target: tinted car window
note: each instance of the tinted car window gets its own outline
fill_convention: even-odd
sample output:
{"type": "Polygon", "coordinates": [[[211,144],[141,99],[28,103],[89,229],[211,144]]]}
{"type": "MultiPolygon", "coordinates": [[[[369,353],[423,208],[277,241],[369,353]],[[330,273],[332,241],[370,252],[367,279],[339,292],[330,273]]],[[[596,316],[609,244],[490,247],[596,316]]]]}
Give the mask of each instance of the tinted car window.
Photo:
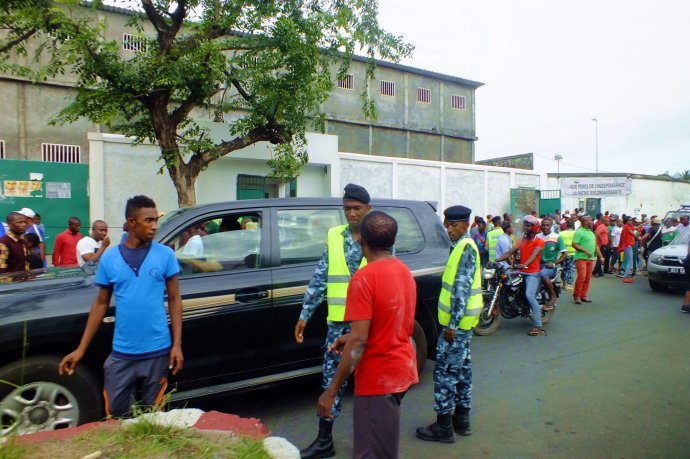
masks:
{"type": "Polygon", "coordinates": [[[191,225],[174,237],[169,244],[174,250],[183,274],[191,274],[222,271],[229,271],[249,269],[256,269],[261,267],[260,253],[261,237],[261,216],[258,212],[257,213],[232,214],[210,220],[201,220],[191,225]]]}
{"type": "Polygon", "coordinates": [[[388,207],[385,207],[376,209],[386,213],[395,218],[398,224],[398,232],[395,244],[395,250],[396,254],[416,252],[422,249],[424,245],[424,237],[422,231],[416,218],[408,208],[388,207]]]}
{"type": "Polygon", "coordinates": [[[342,211],[338,209],[291,209],[277,211],[280,254],[281,265],[285,265],[318,261],[322,255],[326,245],[328,229],[343,224],[344,218],[342,211]]]}

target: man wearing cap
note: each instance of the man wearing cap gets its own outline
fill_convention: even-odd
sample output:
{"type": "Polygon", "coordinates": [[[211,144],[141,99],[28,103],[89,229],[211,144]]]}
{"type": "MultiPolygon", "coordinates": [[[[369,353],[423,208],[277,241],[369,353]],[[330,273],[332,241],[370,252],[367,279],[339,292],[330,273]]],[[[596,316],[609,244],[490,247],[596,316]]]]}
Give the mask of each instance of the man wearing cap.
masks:
{"type": "MultiPolygon", "coordinates": [[[[348,224],[331,228],[328,232],[327,246],[304,295],[302,310],[294,331],[296,342],[301,344],[304,339],[304,331],[308,322],[316,309],[326,297],[328,308],[327,320],[328,330],[325,347],[322,386],[324,390],[328,389],[338,367],[340,356],[329,350],[334,342],[341,336],[350,332],[350,324],[344,321],[347,290],[351,276],[366,263],[360,243],[360,222],[371,210],[369,194],[365,188],[354,184],[349,184],[344,188],[343,208],[348,224]]],[[[335,454],[332,432],[333,423],[340,413],[345,382],[338,392],[328,417],[319,416],[319,429],[317,437],[308,447],[299,452],[302,459],[313,459],[331,457],[335,454]]]]}
{"type": "Polygon", "coordinates": [[[37,235],[39,239],[39,244],[38,246],[40,253],[41,260],[44,267],[46,266],[45,261],[46,250],[45,241],[45,235],[44,230],[41,229],[40,226],[35,223],[34,218],[36,217],[36,213],[32,209],[28,208],[23,208],[18,212],[25,216],[27,221],[27,228],[25,234],[33,233],[37,235]]]}
{"type": "Polygon", "coordinates": [[[437,421],[429,426],[417,428],[416,436],[422,440],[449,443],[455,442],[455,433],[466,436],[471,434],[469,413],[471,408],[472,374],[470,346],[473,328],[477,325],[483,305],[481,290],[481,271],[478,248],[468,233],[471,210],[464,206],[452,206],[444,211],[444,225],[451,241],[451,252],[442,279],[442,286],[438,303],[438,320],[443,327],[438,338],[434,374],[434,410],[437,414],[437,421]]]}
{"type": "Polygon", "coordinates": [[[497,258],[498,263],[507,259],[518,251],[520,251],[520,263],[518,266],[525,282],[525,294],[527,302],[530,304],[533,316],[534,324],[527,333],[531,336],[538,336],[546,333],[542,327],[541,309],[536,297],[540,284],[540,276],[539,278],[541,254],[544,247],[544,241],[535,236],[539,228],[539,220],[531,215],[528,215],[523,218],[523,238],[518,241],[512,248],[501,257],[497,258]]]}
{"type": "Polygon", "coordinates": [[[23,236],[26,229],[26,217],[22,214],[18,212],[12,212],[7,215],[6,221],[8,228],[4,236],[0,237],[0,274],[14,272],[29,271],[29,254],[23,236]]]}

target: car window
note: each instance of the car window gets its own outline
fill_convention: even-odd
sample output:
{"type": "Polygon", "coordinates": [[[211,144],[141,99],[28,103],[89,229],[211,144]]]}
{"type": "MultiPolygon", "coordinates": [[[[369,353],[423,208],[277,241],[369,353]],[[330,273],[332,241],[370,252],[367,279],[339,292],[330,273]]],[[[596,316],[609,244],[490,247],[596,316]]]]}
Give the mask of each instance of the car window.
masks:
{"type": "Polygon", "coordinates": [[[422,231],[416,218],[408,208],[394,207],[376,208],[394,217],[398,224],[398,232],[395,244],[395,254],[399,254],[416,252],[422,249],[424,245],[424,237],[422,231]]]}
{"type": "Polygon", "coordinates": [[[332,227],[344,224],[343,210],[332,208],[330,209],[290,209],[277,211],[278,222],[279,245],[281,265],[285,265],[318,261],[321,257],[326,246],[328,230],[332,227]]]}
{"type": "Polygon", "coordinates": [[[687,229],[682,232],[676,236],[676,238],[670,243],[674,245],[678,244],[687,245],[690,241],[690,229],[687,229]]]}
{"type": "Polygon", "coordinates": [[[217,218],[197,221],[177,234],[168,244],[174,251],[179,263],[182,274],[194,274],[211,272],[256,269],[261,267],[260,249],[261,243],[261,214],[254,212],[228,214],[217,218]]]}

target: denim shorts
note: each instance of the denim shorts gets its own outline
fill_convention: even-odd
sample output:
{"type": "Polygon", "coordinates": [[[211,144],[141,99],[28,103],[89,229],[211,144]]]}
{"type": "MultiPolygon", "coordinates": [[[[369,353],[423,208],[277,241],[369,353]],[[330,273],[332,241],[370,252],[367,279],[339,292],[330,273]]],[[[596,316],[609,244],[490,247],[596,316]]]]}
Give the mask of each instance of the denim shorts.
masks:
{"type": "Polygon", "coordinates": [[[554,277],[556,268],[555,267],[549,268],[544,265],[542,265],[539,273],[541,277],[545,277],[552,278],[554,277]]]}

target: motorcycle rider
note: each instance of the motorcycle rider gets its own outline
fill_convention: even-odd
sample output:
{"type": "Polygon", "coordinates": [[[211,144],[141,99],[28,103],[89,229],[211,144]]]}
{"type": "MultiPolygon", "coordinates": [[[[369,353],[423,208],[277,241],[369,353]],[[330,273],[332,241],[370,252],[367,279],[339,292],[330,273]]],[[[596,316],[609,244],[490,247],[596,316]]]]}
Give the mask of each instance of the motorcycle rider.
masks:
{"type": "Polygon", "coordinates": [[[473,328],[477,325],[483,305],[481,286],[481,274],[480,257],[477,246],[468,233],[471,209],[463,206],[452,206],[444,211],[445,218],[444,223],[453,247],[442,279],[442,286],[438,304],[438,320],[443,327],[438,338],[434,374],[434,409],[437,414],[437,422],[425,427],[419,427],[416,431],[416,436],[422,440],[449,443],[455,442],[455,433],[466,436],[471,434],[469,413],[471,406],[472,379],[470,346],[473,328]]]}
{"type": "Polygon", "coordinates": [[[528,336],[536,336],[546,334],[542,326],[541,313],[540,306],[536,298],[537,293],[540,285],[540,265],[541,253],[544,247],[544,242],[536,236],[540,224],[538,219],[530,215],[526,215],[523,219],[523,235],[522,239],[518,240],[512,248],[501,256],[496,259],[497,262],[506,260],[512,255],[519,251],[521,263],[517,267],[522,275],[525,283],[525,293],[527,302],[530,304],[533,316],[534,324],[528,332],[528,336]]]}
{"type": "Polygon", "coordinates": [[[556,270],[556,266],[562,263],[568,254],[563,239],[556,233],[552,231],[553,219],[549,214],[542,219],[540,228],[541,232],[536,237],[544,241],[544,246],[541,257],[540,268],[540,277],[549,295],[549,300],[543,309],[549,311],[555,308],[557,298],[554,290],[552,278],[554,277],[556,270]]]}

